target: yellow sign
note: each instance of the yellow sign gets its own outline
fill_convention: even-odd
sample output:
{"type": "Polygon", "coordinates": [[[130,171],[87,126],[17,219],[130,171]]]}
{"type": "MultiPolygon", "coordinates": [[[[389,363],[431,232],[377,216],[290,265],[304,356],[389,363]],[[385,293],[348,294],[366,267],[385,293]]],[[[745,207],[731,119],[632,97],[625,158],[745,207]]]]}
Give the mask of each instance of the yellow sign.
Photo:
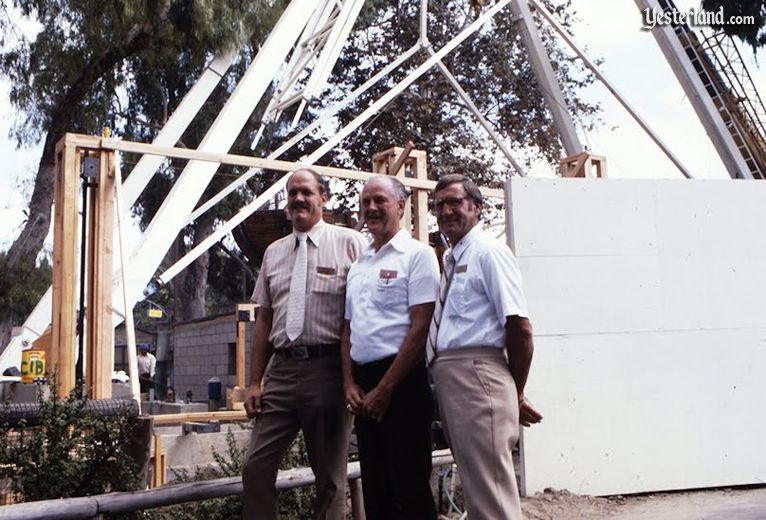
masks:
{"type": "Polygon", "coordinates": [[[45,376],[45,352],[40,350],[27,350],[22,352],[22,361],[21,365],[22,381],[24,383],[34,383],[35,378],[41,378],[45,376]]]}
{"type": "Polygon", "coordinates": [[[159,309],[151,308],[148,311],[148,317],[151,318],[162,318],[163,316],[163,311],[159,309]]]}

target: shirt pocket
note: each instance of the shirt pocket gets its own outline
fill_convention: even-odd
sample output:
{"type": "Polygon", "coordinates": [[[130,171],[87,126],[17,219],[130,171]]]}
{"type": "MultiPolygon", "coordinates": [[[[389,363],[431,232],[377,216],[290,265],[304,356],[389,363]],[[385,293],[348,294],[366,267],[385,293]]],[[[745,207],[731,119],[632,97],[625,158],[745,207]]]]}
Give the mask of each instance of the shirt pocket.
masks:
{"type": "Polygon", "coordinates": [[[485,300],[482,281],[479,277],[475,277],[465,276],[467,277],[456,278],[453,282],[450,288],[450,299],[454,304],[451,308],[451,316],[462,316],[481,303],[485,300]]]}
{"type": "Polygon", "coordinates": [[[316,272],[314,274],[314,279],[312,289],[313,292],[324,294],[338,295],[344,292],[346,285],[346,279],[345,272],[341,275],[336,267],[335,269],[335,273],[331,274],[316,272]]]}
{"type": "Polygon", "coordinates": [[[378,280],[373,289],[372,296],[372,303],[381,310],[408,309],[407,279],[401,278],[395,278],[397,279],[378,280]]]}

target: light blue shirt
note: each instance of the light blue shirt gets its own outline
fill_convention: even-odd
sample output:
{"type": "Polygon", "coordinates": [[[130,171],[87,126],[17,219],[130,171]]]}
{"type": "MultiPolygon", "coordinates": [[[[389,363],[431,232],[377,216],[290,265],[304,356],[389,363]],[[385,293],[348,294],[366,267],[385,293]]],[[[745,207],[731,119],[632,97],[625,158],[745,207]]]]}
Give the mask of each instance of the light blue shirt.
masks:
{"type": "Polygon", "coordinates": [[[505,323],[508,316],[528,317],[527,304],[523,291],[521,274],[512,253],[506,244],[487,235],[476,225],[461,240],[444,254],[454,256],[455,265],[451,283],[444,304],[436,342],[437,351],[453,348],[486,346],[501,348],[505,346],[505,323]]]}
{"type": "Polygon", "coordinates": [[[439,282],[438,260],[432,248],[414,239],[405,230],[401,230],[376,252],[371,244],[367,247],[357,261],[350,267],[347,282],[345,317],[351,323],[351,358],[358,363],[366,363],[397,354],[411,326],[410,307],[420,304],[434,302],[438,296],[439,282]]]}

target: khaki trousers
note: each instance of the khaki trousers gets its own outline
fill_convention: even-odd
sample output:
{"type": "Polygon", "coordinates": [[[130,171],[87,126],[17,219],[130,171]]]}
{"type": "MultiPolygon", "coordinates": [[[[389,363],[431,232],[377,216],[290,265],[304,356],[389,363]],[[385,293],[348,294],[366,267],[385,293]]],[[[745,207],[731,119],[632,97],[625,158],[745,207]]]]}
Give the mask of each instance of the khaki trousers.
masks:
{"type": "Polygon", "coordinates": [[[345,492],[348,444],[351,428],[351,417],[345,408],[340,357],[331,356],[302,360],[274,358],[266,374],[261,414],[256,418],[243,473],[243,520],[276,520],[278,516],[275,483],[280,461],[300,430],[304,433],[309,461],[316,478],[316,493],[312,518],[324,520],[345,520],[345,492]]]}
{"type": "Polygon", "coordinates": [[[471,348],[440,351],[432,366],[436,395],[445,433],[457,464],[464,493],[466,509],[470,520],[498,520],[521,519],[520,500],[512,460],[512,449],[518,440],[519,432],[517,392],[503,348],[471,348]]]}

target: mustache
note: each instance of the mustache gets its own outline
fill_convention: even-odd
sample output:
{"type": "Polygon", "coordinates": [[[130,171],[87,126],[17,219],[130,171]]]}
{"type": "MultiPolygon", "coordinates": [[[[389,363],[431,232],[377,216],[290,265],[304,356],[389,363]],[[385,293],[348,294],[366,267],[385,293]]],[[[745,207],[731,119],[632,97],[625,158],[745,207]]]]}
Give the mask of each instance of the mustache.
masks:
{"type": "Polygon", "coordinates": [[[369,211],[364,214],[364,218],[366,219],[377,218],[382,218],[384,214],[377,212],[369,211]]]}
{"type": "Polygon", "coordinates": [[[293,203],[289,204],[289,209],[293,210],[298,209],[309,209],[309,205],[303,202],[291,202],[293,203]]]}

